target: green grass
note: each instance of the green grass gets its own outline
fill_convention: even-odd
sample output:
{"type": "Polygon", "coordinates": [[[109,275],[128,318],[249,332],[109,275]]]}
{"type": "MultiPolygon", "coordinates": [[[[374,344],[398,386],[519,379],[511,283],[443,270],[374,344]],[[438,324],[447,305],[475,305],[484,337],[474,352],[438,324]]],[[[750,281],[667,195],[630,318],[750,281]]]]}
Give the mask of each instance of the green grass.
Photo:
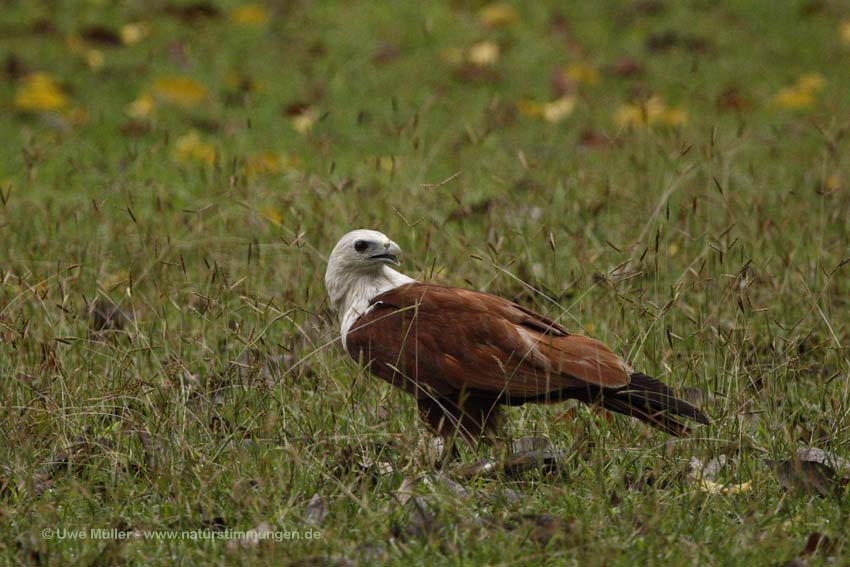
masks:
{"type": "MultiPolygon", "coordinates": [[[[850,12],[841,2],[614,2],[516,5],[517,21],[494,29],[481,23],[478,3],[267,2],[267,22],[240,27],[229,16],[237,4],[79,1],[7,4],[0,19],[4,79],[0,85],[0,441],[0,551],[3,564],[259,564],[331,556],[368,564],[769,565],[795,558],[815,531],[832,541],[807,559],[813,564],[848,564],[850,495],[845,483],[829,495],[782,486],[774,465],[805,445],[850,454],[850,299],[850,141],[850,52],[838,29],[850,12]],[[438,481],[416,487],[436,517],[431,533],[414,538],[397,492],[403,481],[434,470],[412,400],[357,369],[336,344],[338,323],[328,309],[322,281],[327,254],[343,232],[363,227],[380,229],[402,245],[408,275],[509,296],[602,339],[643,371],[700,397],[715,422],[682,441],[582,406],[526,407],[510,410],[505,436],[546,436],[567,455],[556,474],[533,471],[516,478],[462,480],[466,497],[438,481]],[[246,530],[265,524],[273,530],[321,531],[320,539],[261,543],[44,539],[43,529],[246,530]],[[552,73],[577,62],[598,70],[598,82],[577,84],[575,111],[558,123],[516,111],[518,102],[553,100],[552,73]],[[207,93],[184,106],[168,103],[159,91],[154,114],[131,119],[126,107],[164,77],[188,77],[207,93]],[[688,114],[685,125],[621,126],[614,118],[621,105],[653,95],[688,114]],[[58,112],[25,112],[14,103],[30,72],[51,75],[68,98],[58,112]],[[734,461],[717,479],[746,487],[739,493],[709,494],[689,473],[689,459],[709,460],[722,454],[734,461]],[[450,63],[451,52],[484,41],[500,46],[498,62],[484,69],[450,63]],[[117,333],[92,330],[92,306],[107,297],[132,316],[117,333]],[[813,72],[824,78],[806,108],[785,108],[773,97],[813,72]],[[94,26],[114,30],[142,20],[150,35],[128,46],[92,42],[94,26]],[[214,162],[178,158],[176,148],[192,130],[215,152],[214,162]],[[292,128],[294,104],[309,105],[316,123],[304,134],[292,128]],[[315,529],[305,519],[309,500],[318,492],[328,512],[315,529]],[[522,517],[544,514],[560,519],[554,538],[522,517]],[[613,70],[627,58],[643,71],[632,77],[613,70]],[[248,166],[263,154],[277,155],[263,172],[248,166]],[[365,461],[392,465],[383,476],[365,461]]],[[[466,465],[493,451],[463,453],[466,465]]]]}

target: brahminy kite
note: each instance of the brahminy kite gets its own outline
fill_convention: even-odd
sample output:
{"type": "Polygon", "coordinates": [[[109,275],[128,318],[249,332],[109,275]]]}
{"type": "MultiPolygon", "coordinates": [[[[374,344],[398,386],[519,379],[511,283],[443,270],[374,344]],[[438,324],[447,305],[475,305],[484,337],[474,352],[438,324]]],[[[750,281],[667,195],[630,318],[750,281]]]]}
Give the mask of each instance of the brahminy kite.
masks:
{"type": "Polygon", "coordinates": [[[637,418],[678,437],[688,435],[689,429],[679,418],[686,418],[705,424],[709,421],[699,409],[679,399],[664,383],[634,370],[626,361],[595,339],[571,333],[555,321],[507,299],[491,294],[417,281],[391,268],[399,265],[400,247],[383,234],[372,230],[355,230],[342,237],[331,253],[325,279],[330,302],[341,318],[341,340],[346,352],[375,375],[415,396],[421,416],[433,432],[448,441],[457,433],[470,442],[496,430],[502,405],[515,406],[530,402],[543,403],[573,399],[637,418]]]}

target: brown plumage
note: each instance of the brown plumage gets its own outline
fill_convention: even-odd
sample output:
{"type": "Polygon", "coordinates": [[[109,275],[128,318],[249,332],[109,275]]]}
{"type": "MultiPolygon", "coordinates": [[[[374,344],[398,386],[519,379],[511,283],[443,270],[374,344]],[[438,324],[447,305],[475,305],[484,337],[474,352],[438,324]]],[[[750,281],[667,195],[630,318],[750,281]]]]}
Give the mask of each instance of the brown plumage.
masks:
{"type": "Polygon", "coordinates": [[[340,313],[342,341],[349,354],[376,375],[416,397],[422,417],[432,430],[447,439],[458,432],[471,442],[497,428],[501,406],[555,402],[572,398],[637,418],[672,434],[685,435],[689,432],[681,417],[708,424],[708,420],[698,409],[679,399],[664,383],[636,371],[598,340],[570,333],[558,323],[510,301],[494,295],[418,282],[390,268],[399,264],[400,247],[380,232],[358,229],[345,235],[336,245],[329,260],[325,280],[332,306],[340,313]]]}
{"type": "Polygon", "coordinates": [[[458,432],[471,441],[494,430],[498,422],[501,405],[519,405],[530,402],[543,403],[574,399],[589,403],[597,403],[612,411],[632,416],[674,435],[687,435],[688,429],[677,416],[708,424],[707,418],[695,407],[676,398],[672,391],[660,381],[634,371],[619,357],[597,340],[569,333],[559,324],[499,296],[425,283],[407,283],[372,298],[369,312],[355,320],[346,337],[347,350],[353,358],[367,365],[370,372],[416,397],[422,417],[434,432],[447,438],[458,432]]]}

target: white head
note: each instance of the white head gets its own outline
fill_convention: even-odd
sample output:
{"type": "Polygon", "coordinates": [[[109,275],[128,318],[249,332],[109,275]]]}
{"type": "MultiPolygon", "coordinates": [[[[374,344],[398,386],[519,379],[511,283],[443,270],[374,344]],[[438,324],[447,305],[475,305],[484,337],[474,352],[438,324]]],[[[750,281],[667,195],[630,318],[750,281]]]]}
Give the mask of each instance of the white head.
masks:
{"type": "Polygon", "coordinates": [[[401,248],[385,235],[377,231],[360,229],[350,232],[342,237],[334,248],[330,256],[325,276],[325,283],[332,306],[342,316],[342,330],[343,342],[348,329],[356,318],[366,313],[370,302],[374,297],[398,286],[415,281],[389,267],[400,266],[401,248]]]}

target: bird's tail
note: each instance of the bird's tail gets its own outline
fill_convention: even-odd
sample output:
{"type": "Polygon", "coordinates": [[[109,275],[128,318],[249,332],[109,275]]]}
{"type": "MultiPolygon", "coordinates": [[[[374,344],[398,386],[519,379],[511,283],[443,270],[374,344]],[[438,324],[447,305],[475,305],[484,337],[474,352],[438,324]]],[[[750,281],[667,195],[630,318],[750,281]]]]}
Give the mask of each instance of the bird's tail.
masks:
{"type": "Polygon", "coordinates": [[[709,420],[700,410],[689,403],[677,398],[672,390],[660,381],[640,373],[633,373],[629,385],[619,389],[603,388],[597,400],[608,410],[635,417],[675,436],[687,436],[691,430],[677,418],[682,417],[704,424],[710,424],[709,420]]]}
{"type": "Polygon", "coordinates": [[[499,401],[512,405],[518,405],[528,402],[548,403],[569,399],[575,399],[590,404],[599,404],[611,411],[634,417],[670,434],[681,437],[688,436],[690,432],[689,427],[678,418],[685,418],[704,424],[710,424],[709,419],[697,408],[689,403],[679,399],[669,387],[660,381],[640,373],[632,373],[630,377],[630,384],[620,388],[608,388],[592,385],[565,389],[529,398],[512,399],[499,401]]]}

